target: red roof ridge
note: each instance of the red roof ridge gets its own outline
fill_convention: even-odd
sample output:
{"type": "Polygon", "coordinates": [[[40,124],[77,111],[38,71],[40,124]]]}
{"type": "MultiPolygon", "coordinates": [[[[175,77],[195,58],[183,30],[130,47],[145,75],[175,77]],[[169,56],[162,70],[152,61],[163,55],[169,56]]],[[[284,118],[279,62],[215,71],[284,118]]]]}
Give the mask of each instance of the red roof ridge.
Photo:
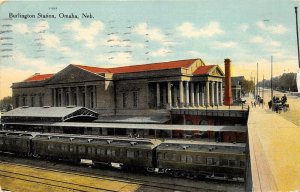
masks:
{"type": "Polygon", "coordinates": [[[208,74],[211,70],[212,69],[217,66],[219,65],[203,65],[205,66],[201,66],[196,69],[193,73],[193,75],[203,75],[208,74]]]}
{"type": "Polygon", "coordinates": [[[24,80],[24,82],[39,81],[45,80],[52,77],[54,74],[41,74],[37,73],[28,78],[24,80]]]}

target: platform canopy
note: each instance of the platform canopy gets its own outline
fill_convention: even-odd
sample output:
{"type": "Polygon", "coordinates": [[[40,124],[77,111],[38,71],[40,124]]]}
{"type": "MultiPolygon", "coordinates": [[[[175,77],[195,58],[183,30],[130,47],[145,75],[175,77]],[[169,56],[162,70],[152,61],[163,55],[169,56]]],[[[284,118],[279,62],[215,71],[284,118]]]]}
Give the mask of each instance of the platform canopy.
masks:
{"type": "Polygon", "coordinates": [[[65,121],[74,122],[90,122],[98,118],[99,114],[96,112],[84,107],[69,106],[65,107],[50,107],[46,106],[44,107],[20,107],[10,111],[2,115],[2,123],[19,122],[67,122],[65,121]]]}

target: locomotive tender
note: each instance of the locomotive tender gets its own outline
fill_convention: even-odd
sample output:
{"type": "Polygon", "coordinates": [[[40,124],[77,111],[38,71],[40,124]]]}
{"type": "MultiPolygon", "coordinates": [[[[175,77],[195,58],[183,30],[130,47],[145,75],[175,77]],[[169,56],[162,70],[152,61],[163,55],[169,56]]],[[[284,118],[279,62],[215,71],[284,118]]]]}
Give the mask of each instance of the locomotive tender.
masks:
{"type": "Polygon", "coordinates": [[[78,162],[82,159],[88,159],[95,163],[106,163],[104,164],[118,163],[123,167],[135,170],[138,168],[146,169],[151,172],[156,171],[178,177],[182,176],[190,178],[201,177],[215,177],[213,176],[232,178],[245,178],[245,165],[246,163],[245,144],[220,143],[212,142],[178,140],[167,140],[163,142],[157,139],[153,139],[122,137],[60,134],[28,132],[12,131],[0,131],[0,151],[29,156],[74,161],[78,162]]]}

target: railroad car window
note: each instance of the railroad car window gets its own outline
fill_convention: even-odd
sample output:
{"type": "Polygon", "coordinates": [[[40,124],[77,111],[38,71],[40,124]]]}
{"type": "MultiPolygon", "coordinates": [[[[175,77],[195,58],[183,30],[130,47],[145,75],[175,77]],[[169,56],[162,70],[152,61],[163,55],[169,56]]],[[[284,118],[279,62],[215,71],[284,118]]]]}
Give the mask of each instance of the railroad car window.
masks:
{"type": "Polygon", "coordinates": [[[127,153],[127,158],[134,158],[134,151],[132,151],[128,150],[127,153]]]}
{"type": "Polygon", "coordinates": [[[88,154],[94,154],[95,153],[95,149],[91,147],[88,147],[88,154]]]}
{"type": "Polygon", "coordinates": [[[151,152],[147,152],[147,154],[148,160],[152,160],[152,153],[151,152]]]}
{"type": "Polygon", "coordinates": [[[111,156],[114,157],[115,157],[115,153],[116,155],[115,150],[112,150],[111,152],[111,156]]]}
{"type": "Polygon", "coordinates": [[[54,149],[55,145],[54,147],[54,144],[50,143],[51,144],[48,144],[47,148],[48,146],[48,150],[50,150],[54,149]]]}
{"type": "Polygon", "coordinates": [[[192,156],[191,155],[187,155],[186,158],[186,162],[188,163],[192,163],[192,156]]]}
{"type": "Polygon", "coordinates": [[[111,149],[107,149],[107,156],[111,156],[111,149]]]}
{"type": "Polygon", "coordinates": [[[181,162],[186,162],[186,155],[181,155],[181,162]]]}
{"type": "Polygon", "coordinates": [[[235,166],[236,165],[236,161],[234,160],[229,160],[229,166],[235,166]]]}
{"type": "Polygon", "coordinates": [[[217,159],[212,157],[207,157],[207,165],[216,165],[217,163],[217,159]]]}
{"type": "Polygon", "coordinates": [[[205,164],[205,158],[204,158],[201,156],[197,156],[197,162],[201,164],[205,164]]]}
{"type": "Polygon", "coordinates": [[[3,139],[0,139],[0,144],[3,145],[4,143],[3,139]]]}
{"type": "Polygon", "coordinates": [[[172,154],[172,160],[175,161],[176,161],[177,157],[177,155],[176,154],[172,154]]]}
{"type": "Polygon", "coordinates": [[[139,158],[143,158],[143,152],[141,151],[137,151],[138,155],[139,158]]]}
{"type": "Polygon", "coordinates": [[[97,155],[100,155],[101,153],[101,149],[99,148],[97,148],[97,155]]]}
{"type": "Polygon", "coordinates": [[[245,161],[240,161],[240,167],[245,167],[245,161]]]}
{"type": "Polygon", "coordinates": [[[105,149],[101,149],[101,155],[104,156],[106,155],[106,153],[105,149]]]}
{"type": "Polygon", "coordinates": [[[228,164],[228,159],[220,159],[220,165],[223,166],[228,166],[229,162],[228,164]]]}
{"type": "Polygon", "coordinates": [[[78,152],[81,153],[85,153],[85,146],[79,146],[78,148],[78,152]]]}
{"type": "Polygon", "coordinates": [[[163,154],[162,153],[158,153],[158,159],[161,160],[163,159],[163,154]]]}
{"type": "Polygon", "coordinates": [[[75,146],[71,146],[69,147],[70,151],[71,152],[75,152],[76,150],[75,146]]]}
{"type": "Polygon", "coordinates": [[[9,140],[5,140],[5,144],[9,144],[9,140]]]}
{"type": "Polygon", "coordinates": [[[66,145],[62,145],[61,148],[61,150],[67,152],[68,150],[68,146],[66,145]]]}

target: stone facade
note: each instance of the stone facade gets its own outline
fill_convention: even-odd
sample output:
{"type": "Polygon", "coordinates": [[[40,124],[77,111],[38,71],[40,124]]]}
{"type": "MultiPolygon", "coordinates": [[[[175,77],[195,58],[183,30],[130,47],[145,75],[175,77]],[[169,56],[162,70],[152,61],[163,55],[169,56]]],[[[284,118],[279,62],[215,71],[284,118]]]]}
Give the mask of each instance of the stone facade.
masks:
{"type": "Polygon", "coordinates": [[[173,108],[191,108],[223,105],[223,78],[224,74],[220,68],[216,65],[206,66],[202,60],[196,59],[169,62],[117,68],[100,68],[74,65],[70,65],[59,72],[46,79],[38,79],[38,75],[34,76],[22,82],[12,84],[14,107],[25,106],[66,106],[71,105],[84,106],[97,112],[101,115],[145,115],[158,113],[158,111],[173,108]],[[136,69],[143,66],[143,70],[136,69]]]}

